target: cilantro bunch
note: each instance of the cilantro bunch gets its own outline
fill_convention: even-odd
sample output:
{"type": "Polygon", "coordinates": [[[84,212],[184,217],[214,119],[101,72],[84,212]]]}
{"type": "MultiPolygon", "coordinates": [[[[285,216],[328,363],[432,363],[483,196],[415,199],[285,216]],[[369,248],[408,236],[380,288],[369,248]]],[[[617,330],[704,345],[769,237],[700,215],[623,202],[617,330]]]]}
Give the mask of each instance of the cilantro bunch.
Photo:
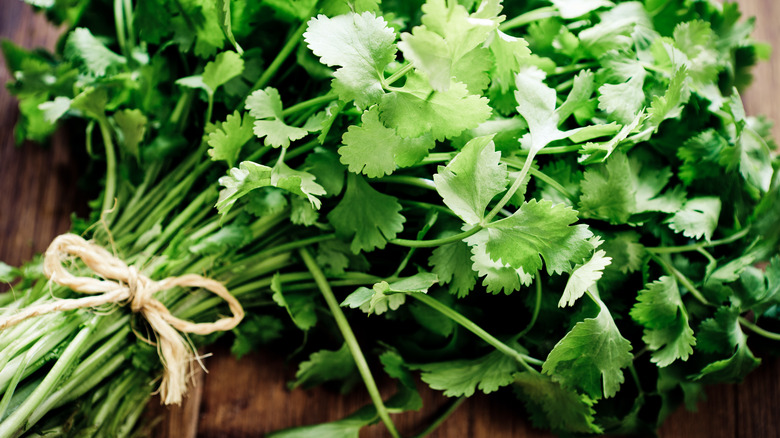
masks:
{"type": "MultiPolygon", "coordinates": [[[[89,221],[96,239],[115,240],[127,257],[162,274],[206,269],[259,309],[238,331],[234,351],[239,355],[259,344],[302,331],[304,342],[294,355],[311,354],[300,366],[292,387],[338,382],[345,389],[362,379],[374,403],[345,419],[278,432],[272,436],[356,436],[363,426],[382,420],[392,436],[400,436],[390,415],[422,406],[414,378],[457,399],[512,387],[535,425],[561,433],[651,433],[683,401],[693,406],[707,383],[740,381],[760,363],[752,349],[777,346],[780,277],[778,163],[766,119],[746,116],[737,91],[749,83],[749,67],[768,50],[750,39],[751,21],[741,21],[736,4],[688,0],[507,2],[498,1],[262,1],[84,1],[46,6],[51,17],[74,24],[58,56],[27,52],[5,42],[4,51],[17,80],[11,87],[20,98],[19,138],[43,139],[63,116],[81,122],[89,151],[96,126],[104,146],[105,187],[89,221]],[[383,401],[373,379],[379,367],[398,382],[397,394],[383,401]],[[99,14],[116,17],[110,30],[99,14]]],[[[97,407],[77,414],[81,427],[108,427],[99,415],[118,401],[96,401],[103,388],[132,388],[124,400],[149,395],[127,377],[144,369],[141,379],[153,379],[154,367],[134,362],[128,372],[106,375],[85,389],[97,407]]],[[[175,293],[183,315],[199,318],[216,310],[175,293]]],[[[134,411],[121,415],[123,432],[135,427],[134,411]]],[[[77,335],[56,342],[64,347],[76,344],[77,335]]],[[[122,346],[136,340],[125,332],[122,346]]]]}

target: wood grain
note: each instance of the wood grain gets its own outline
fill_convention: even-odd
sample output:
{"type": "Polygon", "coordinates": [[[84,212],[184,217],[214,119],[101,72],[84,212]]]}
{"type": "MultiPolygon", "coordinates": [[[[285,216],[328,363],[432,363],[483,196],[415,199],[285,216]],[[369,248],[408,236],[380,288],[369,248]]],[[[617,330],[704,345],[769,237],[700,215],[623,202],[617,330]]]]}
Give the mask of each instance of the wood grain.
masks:
{"type": "MultiPolygon", "coordinates": [[[[262,351],[236,361],[224,347],[215,346],[214,356],[206,360],[210,373],[198,376],[200,384],[181,408],[163,408],[156,399],[151,405],[149,417],[164,416],[153,435],[158,438],[223,437],[254,437],[280,428],[339,419],[369,402],[367,394],[359,389],[347,397],[326,389],[288,391],[285,382],[292,378],[294,367],[272,352],[262,351]]],[[[78,146],[67,147],[61,135],[45,146],[27,144],[18,149],[14,144],[12,128],[17,118],[16,102],[3,87],[0,91],[0,249],[0,260],[16,265],[43,250],[54,236],[69,229],[69,213],[86,205],[75,186],[84,165],[83,154],[78,146]]],[[[707,389],[708,401],[699,404],[697,413],[681,410],[673,414],[659,431],[662,437],[708,438],[715,437],[780,437],[780,362],[764,357],[764,364],[740,385],[719,385],[707,389]]],[[[522,417],[522,409],[511,395],[477,396],[467,401],[431,437],[547,437],[553,436],[530,428],[522,417]]],[[[26,47],[54,47],[58,32],[20,1],[2,0],[0,7],[0,35],[26,47]]],[[[755,83],[744,96],[748,114],[766,113],[772,120],[780,120],[780,56],[775,56],[770,62],[761,64],[755,71],[755,83]]],[[[755,38],[780,46],[780,3],[775,0],[741,0],[740,5],[746,16],[757,16],[755,38]]],[[[421,412],[397,416],[395,420],[405,437],[414,433],[450,401],[435,391],[422,390],[425,406],[421,412]]],[[[387,437],[382,425],[365,429],[361,437],[387,437]]],[[[8,79],[4,61],[0,61],[0,83],[8,79]]],[[[384,395],[393,392],[392,383],[379,382],[384,395]]],[[[780,126],[774,126],[775,137],[780,138],[780,126]]]]}

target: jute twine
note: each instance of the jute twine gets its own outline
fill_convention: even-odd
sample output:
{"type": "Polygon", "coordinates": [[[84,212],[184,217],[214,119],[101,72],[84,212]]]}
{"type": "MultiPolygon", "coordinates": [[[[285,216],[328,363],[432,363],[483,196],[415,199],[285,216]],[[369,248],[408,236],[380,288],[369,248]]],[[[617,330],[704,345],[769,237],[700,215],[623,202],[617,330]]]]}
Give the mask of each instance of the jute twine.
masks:
{"type": "Polygon", "coordinates": [[[157,339],[157,347],[164,370],[160,390],[161,398],[165,404],[180,404],[187,387],[187,381],[191,373],[193,364],[198,357],[181,333],[207,335],[217,331],[232,330],[244,316],[243,308],[221,283],[195,274],[188,274],[156,281],[139,273],[135,267],[127,265],[103,248],[89,242],[74,234],[63,234],[54,239],[45,253],[44,262],[44,274],[53,282],[77,292],[93,295],[84,298],[66,299],[24,309],[11,316],[0,319],[0,331],[30,318],[50,313],[86,308],[96,308],[108,304],[125,304],[129,302],[133,312],[139,313],[147,320],[157,339]],[[174,317],[164,305],[152,296],[157,292],[175,287],[201,288],[212,292],[226,301],[233,315],[208,323],[194,323],[174,317]],[[63,261],[75,255],[100,278],[74,276],[64,268],[63,261]]]}

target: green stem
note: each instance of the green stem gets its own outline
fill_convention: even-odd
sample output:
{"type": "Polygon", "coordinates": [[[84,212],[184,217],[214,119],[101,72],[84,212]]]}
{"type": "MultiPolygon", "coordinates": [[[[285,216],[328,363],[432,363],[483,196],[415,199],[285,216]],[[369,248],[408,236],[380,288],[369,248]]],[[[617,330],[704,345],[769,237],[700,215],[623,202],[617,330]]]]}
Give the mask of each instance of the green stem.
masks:
{"type": "MultiPolygon", "coordinates": [[[[107,167],[106,172],[106,183],[104,196],[101,211],[102,214],[108,211],[113,207],[116,190],[116,183],[117,179],[116,170],[116,157],[113,142],[111,138],[111,134],[106,117],[101,117],[98,121],[99,126],[105,147],[107,167]]],[[[109,219],[106,220],[110,223],[109,219]]]]}
{"type": "Polygon", "coordinates": [[[559,16],[560,14],[555,6],[549,6],[536,9],[520,15],[510,20],[506,21],[499,26],[499,29],[504,32],[544,19],[559,16]]]}
{"type": "Polygon", "coordinates": [[[651,258],[664,268],[667,272],[672,275],[701,303],[708,306],[713,306],[694,285],[691,280],[686,277],[669,263],[661,258],[652,253],[649,253],[651,258]]]}
{"type": "Polygon", "coordinates": [[[470,331],[496,349],[518,361],[519,364],[529,371],[535,373],[539,372],[530,366],[528,362],[540,365],[544,362],[521,353],[515,350],[488,333],[476,324],[461,314],[430,296],[423,293],[412,293],[408,294],[446,316],[466,329],[470,331]]]}
{"type": "MultiPolygon", "coordinates": [[[[529,173],[536,178],[541,180],[553,188],[573,202],[577,202],[577,197],[554,179],[537,169],[530,167],[529,173]]],[[[514,168],[522,168],[523,164],[518,163],[518,161],[510,158],[504,159],[503,160],[506,164],[514,168]]]]}
{"type": "Polygon", "coordinates": [[[444,238],[429,240],[418,240],[396,239],[390,240],[389,243],[400,246],[416,248],[436,247],[452,243],[454,243],[471,236],[483,229],[483,227],[477,224],[468,230],[464,232],[444,238]]]}
{"type": "Polygon", "coordinates": [[[719,240],[715,240],[708,242],[704,242],[682,246],[666,247],[647,247],[646,250],[655,254],[664,254],[684,252],[691,251],[695,251],[702,248],[708,248],[731,243],[745,237],[750,231],[750,227],[747,227],[742,230],[728,237],[719,240]]]}
{"type": "Polygon", "coordinates": [[[133,21],[133,12],[131,0],[123,0],[123,13],[124,15],[127,33],[127,41],[129,44],[128,48],[132,57],[132,53],[135,42],[135,35],[133,21]]]}
{"type": "Polygon", "coordinates": [[[511,199],[520,187],[521,187],[522,183],[528,174],[535,155],[534,153],[529,153],[518,176],[510,188],[493,208],[481,222],[482,226],[487,226],[490,222],[503,208],[511,199]]]}
{"type": "MultiPolygon", "coordinates": [[[[555,154],[561,154],[579,151],[583,147],[580,145],[572,145],[568,146],[558,146],[546,147],[537,152],[538,155],[555,154]]],[[[526,155],[530,155],[530,150],[525,149],[521,149],[516,152],[516,154],[521,156],[526,155]]]]}
{"type": "Polygon", "coordinates": [[[563,67],[556,67],[554,71],[550,75],[550,76],[566,74],[592,68],[598,67],[601,65],[597,62],[591,62],[589,63],[584,63],[574,64],[563,67]]]}
{"type": "Polygon", "coordinates": [[[334,94],[329,93],[324,95],[313,98],[296,104],[282,111],[282,117],[288,117],[288,116],[313,107],[318,107],[335,100],[339,97],[334,94]]]}
{"type": "Polygon", "coordinates": [[[431,180],[419,177],[404,175],[390,175],[380,178],[370,180],[376,182],[402,184],[417,187],[429,190],[436,190],[435,183],[431,180]]]}
{"type": "Polygon", "coordinates": [[[542,296],[541,275],[537,272],[535,280],[535,303],[533,312],[531,320],[525,328],[518,334],[513,338],[515,341],[520,339],[532,329],[536,322],[541,309],[542,296]]]}
{"type": "Polygon", "coordinates": [[[386,88],[403,77],[410,72],[413,68],[413,64],[409,63],[384,80],[382,84],[384,88],[386,88]]]}
{"type": "Polygon", "coordinates": [[[252,91],[265,87],[294,49],[295,49],[307,28],[307,23],[305,20],[293,33],[268,67],[252,87],[252,91]]]}
{"type": "Polygon", "coordinates": [[[121,52],[126,57],[128,62],[130,62],[130,53],[126,45],[124,12],[122,0],[114,0],[113,8],[117,41],[121,52]]]}
{"type": "Polygon", "coordinates": [[[298,251],[304,263],[314,278],[340,330],[351,353],[379,416],[385,424],[391,435],[395,438],[401,437],[391,419],[385,406],[365,358],[354,334],[331,289],[327,279],[315,260],[306,249],[302,248],[298,251]]]}
{"type": "Polygon", "coordinates": [[[468,399],[462,396],[455,400],[451,402],[443,412],[431,423],[421,432],[412,438],[423,438],[427,436],[437,429],[453,412],[468,399]]]}
{"type": "Polygon", "coordinates": [[[739,319],[740,324],[759,335],[772,340],[780,341],[780,334],[768,331],[760,327],[741,316],[737,318],[739,319]]]}

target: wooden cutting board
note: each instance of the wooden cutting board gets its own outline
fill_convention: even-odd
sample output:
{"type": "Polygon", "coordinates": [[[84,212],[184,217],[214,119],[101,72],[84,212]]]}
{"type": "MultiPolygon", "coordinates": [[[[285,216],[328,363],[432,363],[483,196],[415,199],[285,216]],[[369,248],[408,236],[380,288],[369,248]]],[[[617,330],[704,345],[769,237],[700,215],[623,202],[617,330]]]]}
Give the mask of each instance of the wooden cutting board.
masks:
{"type": "MultiPolygon", "coordinates": [[[[293,375],[295,367],[269,352],[260,352],[236,361],[222,345],[210,350],[215,354],[205,361],[210,373],[198,376],[199,384],[182,407],[161,408],[155,399],[147,418],[163,418],[152,435],[158,438],[219,437],[255,437],[276,429],[339,419],[369,402],[367,394],[358,390],[347,397],[323,389],[287,391],[285,384],[293,375]]],[[[20,148],[14,146],[13,127],[17,117],[16,102],[3,87],[0,91],[0,260],[15,265],[44,250],[54,236],[69,229],[71,211],[85,211],[86,198],[80,196],[75,183],[85,163],[83,153],[70,150],[59,135],[47,146],[27,144],[20,148]]],[[[708,401],[699,404],[697,414],[681,410],[672,415],[660,430],[661,437],[709,438],[730,437],[780,437],[780,361],[764,357],[764,364],[740,385],[719,385],[707,389],[708,401]]],[[[462,405],[431,437],[548,437],[552,435],[532,429],[519,414],[519,406],[513,397],[476,396],[462,405]]],[[[26,47],[54,47],[58,33],[42,16],[34,14],[28,6],[17,0],[0,0],[0,35],[26,47]]],[[[780,56],[755,69],[755,83],[744,97],[748,114],[766,114],[773,120],[780,121],[780,56]]],[[[757,16],[757,31],[753,37],[780,47],[780,3],[775,0],[740,0],[745,16],[757,16]]],[[[450,401],[433,390],[422,390],[425,407],[421,412],[401,415],[394,418],[405,437],[414,434],[450,401]]],[[[365,429],[364,437],[387,437],[382,425],[365,429]]],[[[5,83],[9,77],[4,62],[0,60],[0,82],[5,83]]],[[[385,394],[392,392],[392,384],[379,382],[385,394]]],[[[780,139],[780,127],[775,126],[775,137],[780,139]]]]}

